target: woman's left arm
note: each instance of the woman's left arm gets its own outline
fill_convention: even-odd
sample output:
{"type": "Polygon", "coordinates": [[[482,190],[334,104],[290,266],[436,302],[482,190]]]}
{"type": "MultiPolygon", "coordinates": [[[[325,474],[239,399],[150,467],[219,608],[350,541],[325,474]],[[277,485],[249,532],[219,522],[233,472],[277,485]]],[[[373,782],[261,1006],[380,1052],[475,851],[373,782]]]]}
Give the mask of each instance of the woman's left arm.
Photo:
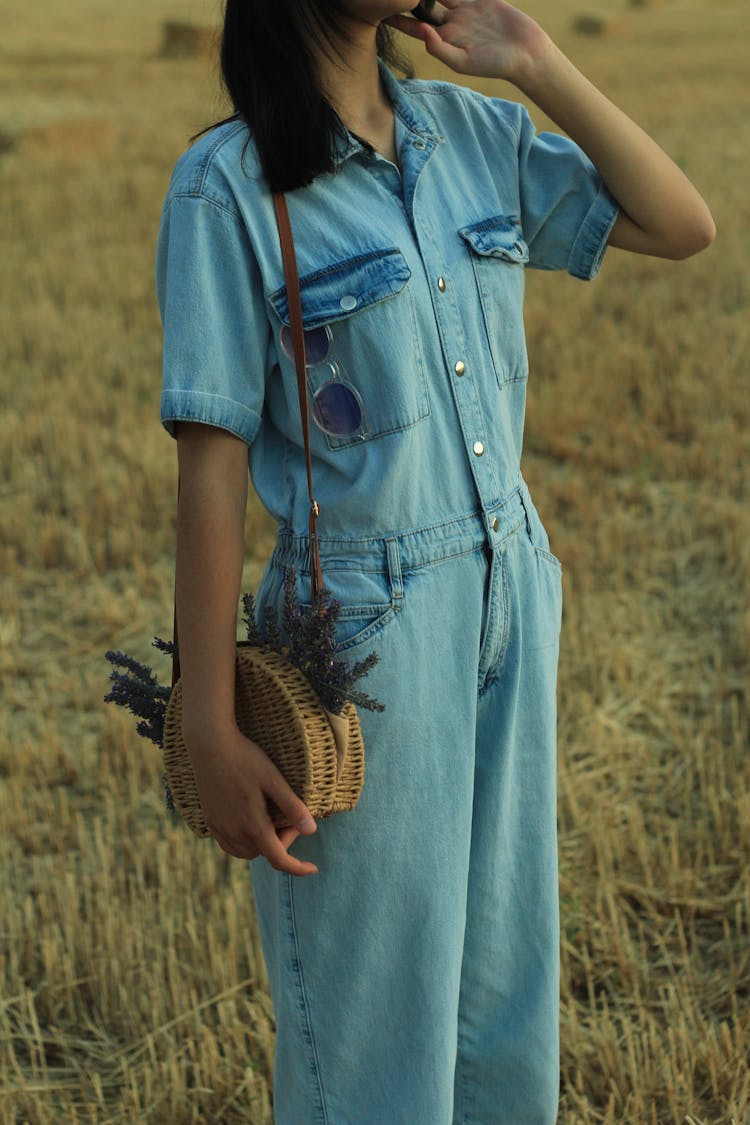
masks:
{"type": "Polygon", "coordinates": [[[401,15],[386,21],[425,43],[426,51],[459,73],[508,80],[527,96],[579,145],[594,164],[621,209],[608,238],[609,245],[639,253],[674,259],[686,258],[710,245],[717,233],[709,208],[691,182],[655,141],[585,78],[533,19],[503,0],[442,0],[443,16],[438,26],[401,15]]]}
{"type": "Polygon", "coordinates": [[[687,177],[653,139],[588,81],[550,40],[549,45],[527,68],[516,84],[530,98],[586,152],[621,208],[608,239],[609,245],[639,253],[673,259],[687,258],[712,244],[717,230],[707,204],[687,177]]]}

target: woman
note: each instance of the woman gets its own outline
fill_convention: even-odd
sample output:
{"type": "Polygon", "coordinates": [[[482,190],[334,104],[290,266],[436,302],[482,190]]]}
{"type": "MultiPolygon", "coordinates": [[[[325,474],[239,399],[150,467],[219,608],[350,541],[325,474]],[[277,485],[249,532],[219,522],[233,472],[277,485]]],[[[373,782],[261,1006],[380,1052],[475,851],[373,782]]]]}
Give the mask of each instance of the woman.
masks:
{"type": "Polygon", "coordinates": [[[405,16],[393,0],[227,0],[222,71],[237,113],[209,131],[177,161],[165,203],[158,250],[158,292],[165,333],[161,422],[177,440],[181,483],[176,561],[185,733],[207,821],[221,849],[249,863],[277,1019],[274,1102],[277,1125],[449,1125],[460,1122],[551,1125],[558,1101],[558,926],[555,777],[556,678],[562,602],[561,569],[519,469],[528,364],[522,322],[524,267],[565,270],[584,281],[595,277],[607,246],[668,258],[686,258],[710,244],[716,232],[705,202],[663,151],[583,77],[534,21],[502,0],[448,0],[405,16]],[[259,747],[241,736],[233,716],[233,669],[248,475],[280,529],[258,592],[258,609],[282,610],[284,566],[297,566],[300,598],[309,602],[307,489],[287,302],[271,189],[286,190],[301,279],[311,399],[318,409],[311,433],[324,580],[343,605],[336,639],[351,660],[378,651],[366,690],[387,705],[383,714],[361,713],[367,760],[364,790],[356,809],[316,824],[259,747]],[[569,134],[537,134],[524,107],[445,82],[395,79],[386,62],[399,65],[392,28],[422,41],[428,53],[459,73],[507,79],[569,134]],[[273,829],[265,807],[270,796],[297,828],[273,829]]]}

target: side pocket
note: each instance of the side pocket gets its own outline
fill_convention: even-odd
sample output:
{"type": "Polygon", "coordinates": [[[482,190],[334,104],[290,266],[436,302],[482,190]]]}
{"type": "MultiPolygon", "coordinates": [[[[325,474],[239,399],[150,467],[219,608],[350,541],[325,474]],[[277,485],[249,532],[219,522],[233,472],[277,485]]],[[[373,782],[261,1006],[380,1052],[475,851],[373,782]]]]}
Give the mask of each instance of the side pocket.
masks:
{"type": "Polygon", "coordinates": [[[537,554],[541,556],[543,560],[551,564],[562,574],[563,568],[561,561],[553,554],[547,550],[535,544],[534,543],[534,548],[537,554]]]}
{"type": "MultiPolygon", "coordinates": [[[[383,540],[383,557],[334,554],[327,552],[323,543],[321,561],[324,583],[333,598],[337,600],[340,607],[336,623],[336,654],[348,653],[353,649],[373,643],[401,611],[403,603],[403,588],[397,539],[383,540]]],[[[297,564],[297,597],[304,608],[311,609],[311,584],[309,572],[297,564]]],[[[283,615],[283,563],[279,563],[279,592],[277,596],[277,614],[280,623],[283,615]]]]}
{"type": "Polygon", "coordinates": [[[550,544],[548,534],[543,524],[535,505],[528,494],[522,493],[522,500],[526,515],[526,527],[528,539],[541,560],[555,568],[561,576],[564,569],[561,561],[550,549],[550,544]]]}
{"type": "Polygon", "coordinates": [[[523,547],[527,553],[523,579],[518,580],[524,592],[524,609],[523,613],[525,646],[529,652],[548,648],[559,643],[562,622],[563,600],[563,568],[560,561],[549,549],[549,538],[535,507],[529,496],[522,491],[522,501],[526,514],[526,520],[520,531],[523,547]]]}

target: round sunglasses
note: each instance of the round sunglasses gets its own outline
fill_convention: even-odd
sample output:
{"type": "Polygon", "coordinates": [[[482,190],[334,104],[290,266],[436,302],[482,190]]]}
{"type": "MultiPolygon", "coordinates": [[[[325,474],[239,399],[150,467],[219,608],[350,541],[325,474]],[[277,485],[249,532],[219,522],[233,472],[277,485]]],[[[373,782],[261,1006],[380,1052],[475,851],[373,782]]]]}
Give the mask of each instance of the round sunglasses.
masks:
{"type": "MultiPolygon", "coordinates": [[[[338,437],[359,434],[363,439],[366,435],[365,414],[361,397],[356,389],[341,376],[341,367],[333,357],[334,344],[333,333],[328,325],[304,331],[306,365],[307,369],[325,364],[329,371],[329,377],[312,394],[312,415],[315,422],[327,435],[338,437]]],[[[293,334],[290,327],[283,324],[280,336],[281,347],[287,357],[294,362],[293,334]]]]}

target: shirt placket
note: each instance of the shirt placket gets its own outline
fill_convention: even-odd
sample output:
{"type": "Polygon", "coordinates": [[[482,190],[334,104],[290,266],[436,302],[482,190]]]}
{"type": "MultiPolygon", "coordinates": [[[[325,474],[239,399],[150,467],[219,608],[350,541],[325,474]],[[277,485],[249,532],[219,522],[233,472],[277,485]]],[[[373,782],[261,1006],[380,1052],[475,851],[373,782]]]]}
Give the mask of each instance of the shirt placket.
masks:
{"type": "MultiPolygon", "coordinates": [[[[435,206],[425,207],[427,217],[423,221],[420,214],[418,190],[422,183],[420,176],[431,156],[441,142],[441,138],[424,136],[413,138],[402,152],[404,201],[417,245],[429,282],[429,289],[444,358],[445,367],[460,428],[460,437],[471,471],[482,510],[486,512],[500,498],[496,460],[488,434],[478,386],[480,357],[471,354],[463,324],[458,298],[458,289],[439,242],[434,238],[435,206]]],[[[487,529],[490,542],[497,529],[487,515],[487,529]]]]}

